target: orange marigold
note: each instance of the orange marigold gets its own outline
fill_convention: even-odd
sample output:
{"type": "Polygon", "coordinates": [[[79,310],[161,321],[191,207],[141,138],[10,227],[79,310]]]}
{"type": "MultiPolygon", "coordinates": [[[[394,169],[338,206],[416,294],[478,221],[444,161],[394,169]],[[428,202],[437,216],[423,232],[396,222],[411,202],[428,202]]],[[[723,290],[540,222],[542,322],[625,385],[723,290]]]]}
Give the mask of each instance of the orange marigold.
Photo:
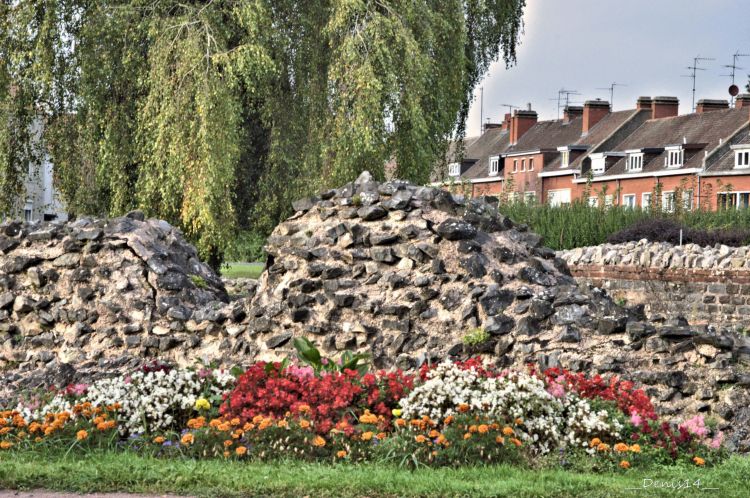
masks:
{"type": "Polygon", "coordinates": [[[420,434],[420,435],[415,436],[415,441],[418,443],[424,443],[428,440],[427,439],[425,436],[420,434]]]}
{"type": "Polygon", "coordinates": [[[233,445],[233,441],[231,440],[225,440],[223,443],[224,447],[228,447],[233,445]]]}
{"type": "Polygon", "coordinates": [[[703,458],[696,456],[691,460],[698,466],[703,466],[705,465],[705,461],[703,458]]]}
{"type": "Polygon", "coordinates": [[[453,422],[454,418],[451,414],[444,419],[444,425],[448,425],[453,422]]]}
{"type": "Polygon", "coordinates": [[[467,433],[464,434],[463,439],[466,440],[470,439],[471,438],[471,434],[467,432],[467,433]]]}
{"type": "Polygon", "coordinates": [[[246,454],[247,452],[247,447],[243,446],[238,446],[235,450],[235,454],[239,456],[242,456],[246,454]]]}
{"type": "Polygon", "coordinates": [[[512,438],[511,441],[515,446],[519,447],[523,444],[522,443],[519,439],[515,438],[512,438]]]}
{"type": "Polygon", "coordinates": [[[496,436],[495,440],[497,444],[504,444],[505,440],[504,437],[497,435],[499,436],[496,436]]]}
{"type": "Polygon", "coordinates": [[[228,451],[224,451],[223,454],[224,458],[228,458],[229,457],[231,453],[228,451]]]}
{"type": "Polygon", "coordinates": [[[594,438],[590,441],[590,445],[588,445],[592,448],[597,447],[600,443],[601,445],[601,440],[598,438],[594,438]]]}
{"type": "Polygon", "coordinates": [[[287,428],[288,426],[288,422],[285,420],[279,420],[277,423],[277,427],[282,428],[287,428]]]}
{"type": "Polygon", "coordinates": [[[339,450],[336,455],[338,458],[342,458],[346,457],[347,453],[347,452],[343,450],[339,450]]]}
{"type": "Polygon", "coordinates": [[[3,441],[1,442],[0,443],[0,449],[6,450],[11,448],[13,445],[14,444],[8,441],[3,441]]]}
{"type": "Polygon", "coordinates": [[[628,451],[629,447],[627,444],[623,443],[618,443],[614,445],[614,450],[619,453],[626,452],[628,451]]]}
{"type": "Polygon", "coordinates": [[[477,429],[480,434],[485,434],[489,432],[489,426],[485,424],[480,424],[477,429]]]}
{"type": "Polygon", "coordinates": [[[641,452],[641,448],[639,444],[634,444],[629,447],[629,450],[634,453],[639,453],[641,452]]]}
{"type": "Polygon", "coordinates": [[[76,434],[76,439],[79,441],[86,440],[84,439],[88,438],[88,432],[85,430],[79,430],[76,434]]]}
{"type": "Polygon", "coordinates": [[[434,429],[432,429],[429,433],[429,437],[435,439],[433,438],[437,438],[440,434],[440,432],[434,429]]]}
{"type": "Polygon", "coordinates": [[[376,424],[378,420],[377,416],[369,412],[369,410],[366,410],[364,414],[360,416],[360,420],[359,418],[360,423],[367,424],[376,424]]]}
{"type": "Polygon", "coordinates": [[[379,440],[383,440],[387,438],[387,434],[385,432],[381,432],[377,434],[376,437],[379,440]]]}
{"type": "Polygon", "coordinates": [[[458,407],[458,411],[461,413],[464,413],[468,411],[470,407],[469,406],[469,405],[465,403],[461,403],[458,407]]]}
{"type": "Polygon", "coordinates": [[[297,409],[299,413],[307,413],[311,410],[310,409],[309,405],[305,404],[301,404],[297,409]]]}
{"type": "Polygon", "coordinates": [[[515,424],[518,425],[523,425],[523,419],[519,417],[515,419],[515,424]]]}
{"type": "Polygon", "coordinates": [[[476,425],[470,425],[468,429],[469,433],[474,433],[478,430],[476,425]]]}
{"type": "Polygon", "coordinates": [[[609,450],[610,448],[609,444],[603,443],[598,444],[596,450],[600,452],[605,452],[609,450]]]}
{"type": "Polygon", "coordinates": [[[308,420],[302,419],[299,422],[299,424],[300,428],[305,429],[309,428],[311,424],[310,423],[308,420]]]}
{"type": "Polygon", "coordinates": [[[185,445],[189,445],[193,443],[195,439],[193,434],[192,433],[188,433],[184,435],[183,435],[181,439],[181,443],[185,445]]]}
{"type": "Polygon", "coordinates": [[[509,426],[505,426],[502,431],[502,433],[506,436],[510,436],[514,434],[514,430],[510,427],[509,426]]]}
{"type": "Polygon", "coordinates": [[[624,469],[628,469],[631,466],[629,462],[625,460],[622,460],[619,464],[620,467],[624,469]]]}
{"type": "Polygon", "coordinates": [[[312,445],[316,447],[323,447],[326,445],[326,441],[323,437],[319,436],[316,436],[312,441],[312,445]]]}
{"type": "Polygon", "coordinates": [[[374,434],[372,431],[366,431],[368,432],[363,432],[361,435],[361,440],[363,441],[367,441],[371,440],[374,434]]]}
{"type": "Polygon", "coordinates": [[[157,436],[152,440],[154,444],[162,444],[164,443],[166,439],[165,438],[161,436],[157,436]]]}
{"type": "Polygon", "coordinates": [[[395,425],[399,427],[403,427],[406,425],[406,421],[403,419],[396,419],[394,423],[395,423],[395,425]]]}

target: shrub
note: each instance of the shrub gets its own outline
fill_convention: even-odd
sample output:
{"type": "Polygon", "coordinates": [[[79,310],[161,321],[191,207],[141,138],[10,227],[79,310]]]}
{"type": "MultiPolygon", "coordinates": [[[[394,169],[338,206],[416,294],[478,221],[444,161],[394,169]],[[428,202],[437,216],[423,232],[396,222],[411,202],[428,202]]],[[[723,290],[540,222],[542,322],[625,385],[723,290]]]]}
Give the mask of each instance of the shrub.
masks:
{"type": "Polygon", "coordinates": [[[463,336],[462,340],[465,345],[470,346],[475,346],[480,345],[486,342],[490,338],[490,334],[482,328],[475,328],[463,336]]]}
{"type": "Polygon", "coordinates": [[[251,231],[241,231],[234,240],[230,243],[225,252],[224,256],[224,260],[230,262],[256,262],[265,260],[265,253],[263,249],[266,241],[266,237],[260,233],[251,231]]]}

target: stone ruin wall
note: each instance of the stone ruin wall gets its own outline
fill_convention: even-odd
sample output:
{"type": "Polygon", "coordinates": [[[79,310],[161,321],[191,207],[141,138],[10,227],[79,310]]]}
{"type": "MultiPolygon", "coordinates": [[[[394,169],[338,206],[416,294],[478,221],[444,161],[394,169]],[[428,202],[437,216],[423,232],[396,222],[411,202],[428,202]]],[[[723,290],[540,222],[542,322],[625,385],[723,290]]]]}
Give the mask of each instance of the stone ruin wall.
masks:
{"type": "Polygon", "coordinates": [[[565,260],[572,274],[579,283],[605,289],[613,299],[629,306],[642,305],[648,318],[654,320],[684,317],[692,324],[732,328],[740,332],[750,330],[750,247],[731,248],[727,246],[705,247],[689,244],[680,247],[665,243],[653,243],[644,240],[623,244],[607,244],[559,252],[558,256],[565,260]]]}

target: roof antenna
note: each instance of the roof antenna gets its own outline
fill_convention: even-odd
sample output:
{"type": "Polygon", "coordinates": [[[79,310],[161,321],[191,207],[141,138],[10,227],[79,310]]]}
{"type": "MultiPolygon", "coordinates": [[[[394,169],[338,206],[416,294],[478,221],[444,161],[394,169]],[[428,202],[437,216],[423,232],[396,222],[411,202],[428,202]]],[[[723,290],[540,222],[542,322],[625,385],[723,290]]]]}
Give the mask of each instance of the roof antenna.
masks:
{"type": "Polygon", "coordinates": [[[603,88],[597,88],[597,90],[609,90],[610,94],[610,98],[609,102],[612,110],[614,110],[614,90],[616,86],[622,86],[624,87],[629,85],[625,84],[623,84],[614,82],[612,83],[611,83],[609,87],[603,88]]]}
{"type": "Polygon", "coordinates": [[[750,54],[741,54],[738,49],[733,56],[733,60],[731,65],[723,65],[722,67],[731,68],[731,74],[723,75],[721,76],[731,77],[732,82],[730,88],[730,92],[732,105],[734,105],[736,95],[732,94],[732,89],[735,85],[735,74],[737,69],[744,69],[736,65],[737,59],[743,57],[749,57],[750,54]]]}
{"type": "Polygon", "coordinates": [[[692,74],[688,75],[683,75],[683,77],[687,77],[692,78],[692,112],[695,112],[696,108],[695,105],[696,83],[697,70],[705,71],[705,68],[698,67],[698,63],[702,61],[714,61],[716,58],[709,58],[697,56],[694,59],[694,64],[685,68],[692,70],[692,74]]]}
{"type": "Polygon", "coordinates": [[[516,109],[520,109],[520,106],[518,106],[510,104],[501,104],[501,107],[506,107],[508,108],[508,112],[512,114],[513,110],[516,109]]]}
{"type": "Polygon", "coordinates": [[[569,106],[570,100],[570,95],[580,95],[579,91],[573,90],[560,89],[558,91],[558,95],[556,99],[549,99],[557,101],[557,119],[560,119],[560,108],[569,106]],[[562,104],[563,95],[565,96],[564,99],[565,101],[563,106],[563,102],[562,104]]]}

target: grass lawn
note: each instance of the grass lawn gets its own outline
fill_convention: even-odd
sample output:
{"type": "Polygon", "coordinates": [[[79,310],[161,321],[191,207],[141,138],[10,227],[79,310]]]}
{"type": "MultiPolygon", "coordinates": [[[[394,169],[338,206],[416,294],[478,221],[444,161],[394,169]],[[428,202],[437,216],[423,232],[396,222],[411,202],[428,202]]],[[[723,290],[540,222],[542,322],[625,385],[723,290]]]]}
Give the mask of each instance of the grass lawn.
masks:
{"type": "Polygon", "coordinates": [[[647,471],[632,470],[615,474],[591,474],[560,470],[529,470],[505,466],[452,469],[421,469],[415,472],[381,464],[358,465],[344,464],[311,464],[294,461],[271,463],[256,463],[217,460],[157,459],[126,452],[95,452],[84,455],[47,454],[24,451],[0,453],[0,487],[20,490],[41,489],[80,492],[110,492],[121,491],[157,494],[168,493],[215,497],[244,496],[384,497],[449,496],[568,497],[688,496],[734,497],[748,496],[747,483],[750,478],[750,458],[735,456],[717,467],[704,469],[683,466],[655,467],[647,471]],[[673,486],[667,489],[643,488],[645,478],[673,486]],[[684,488],[675,490],[681,484],[684,488]]]}
{"type": "Polygon", "coordinates": [[[263,270],[264,264],[262,263],[228,263],[228,266],[222,267],[221,273],[224,278],[247,278],[258,279],[263,270]]]}

